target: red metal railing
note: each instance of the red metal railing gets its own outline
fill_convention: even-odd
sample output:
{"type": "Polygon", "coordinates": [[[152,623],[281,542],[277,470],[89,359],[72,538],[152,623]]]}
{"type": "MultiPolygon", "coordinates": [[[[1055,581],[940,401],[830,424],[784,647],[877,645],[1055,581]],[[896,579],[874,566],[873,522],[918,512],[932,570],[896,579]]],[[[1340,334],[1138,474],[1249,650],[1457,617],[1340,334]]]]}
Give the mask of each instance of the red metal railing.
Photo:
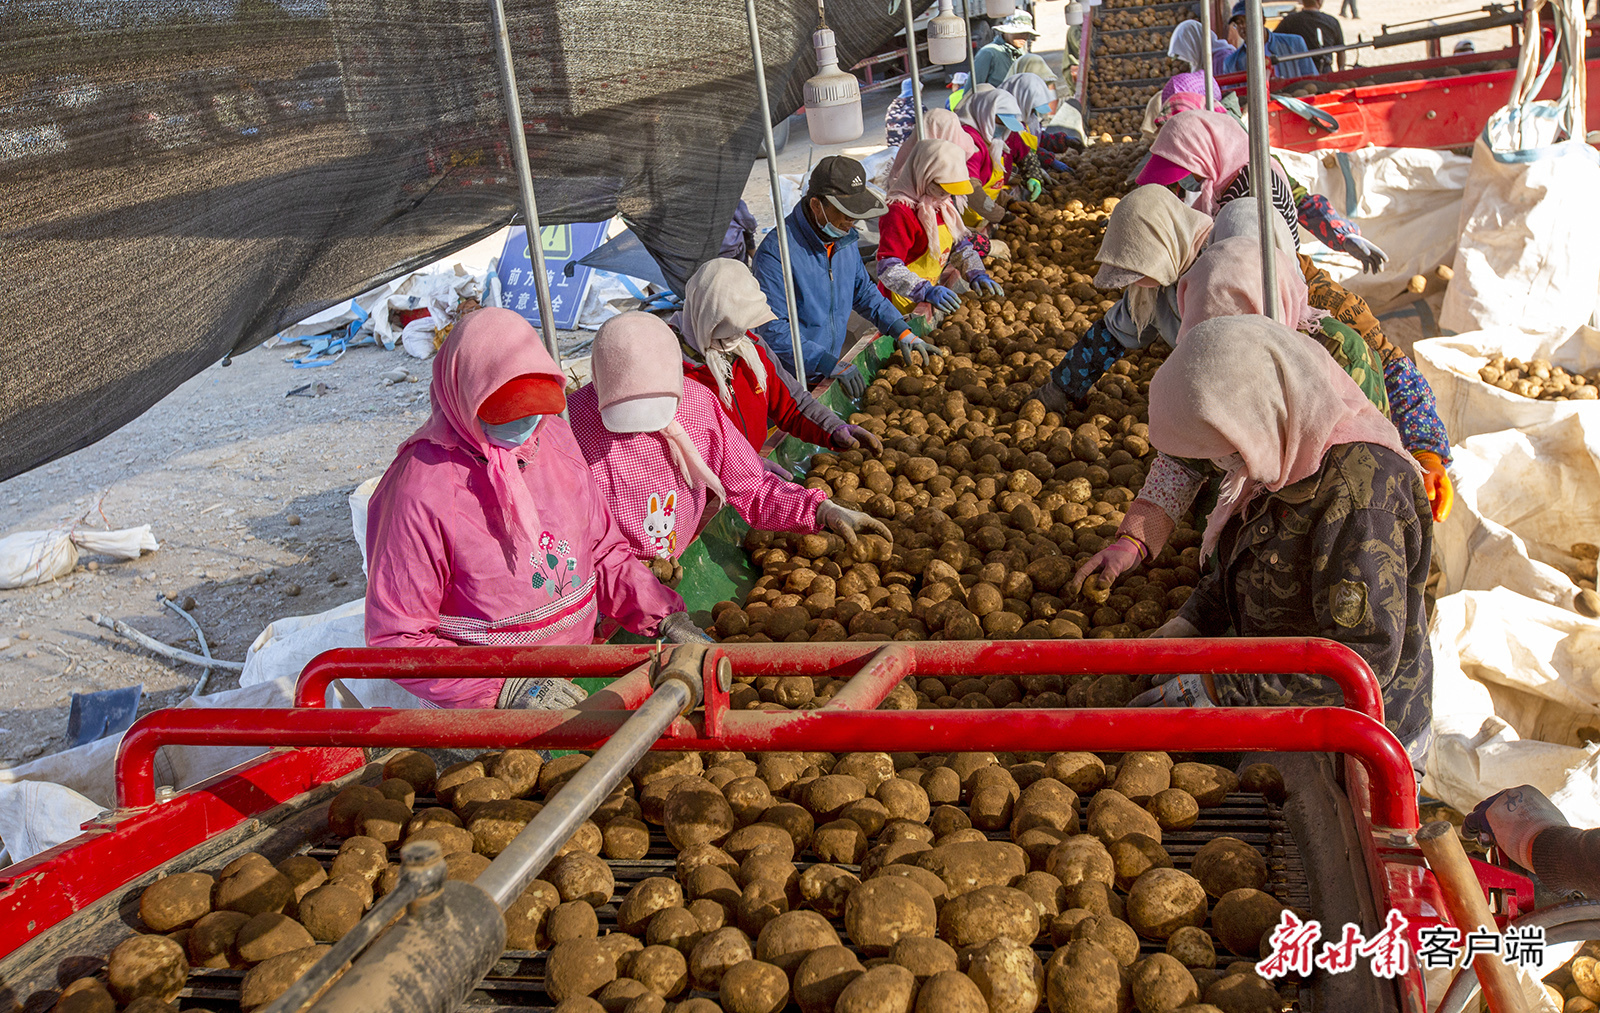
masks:
{"type": "MultiPolygon", "coordinates": [[[[886,648],[909,655],[909,668],[900,674],[924,677],[1056,674],[1155,674],[1185,672],[1238,675],[1296,673],[1326,677],[1341,687],[1346,706],[1383,722],[1383,707],[1376,680],[1367,664],[1349,648],[1331,641],[1313,638],[1234,638],[1206,639],[1089,640],[767,644],[723,645],[740,676],[837,674],[846,679],[886,648]]],[[[653,646],[606,646],[576,647],[346,648],[323,652],[306,666],[297,685],[296,707],[321,708],[331,681],[338,679],[569,677],[617,676],[649,660],[653,646]]],[[[647,687],[633,686],[638,698],[614,706],[635,707],[647,687]]]]}

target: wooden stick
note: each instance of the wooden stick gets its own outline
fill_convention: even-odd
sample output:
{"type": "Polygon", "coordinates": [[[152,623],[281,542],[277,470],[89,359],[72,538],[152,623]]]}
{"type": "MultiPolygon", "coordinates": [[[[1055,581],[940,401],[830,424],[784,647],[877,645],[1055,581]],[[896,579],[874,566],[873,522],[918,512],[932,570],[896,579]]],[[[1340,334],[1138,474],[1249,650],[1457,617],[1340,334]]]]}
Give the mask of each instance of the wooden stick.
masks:
{"type": "MultiPolygon", "coordinates": [[[[1495,922],[1486,898],[1453,825],[1441,820],[1427,823],[1417,832],[1417,842],[1438,882],[1450,916],[1464,935],[1481,927],[1494,931],[1495,922]]],[[[1474,958],[1473,966],[1491,1013],[1528,1013],[1515,970],[1497,954],[1480,954],[1474,958]]]]}

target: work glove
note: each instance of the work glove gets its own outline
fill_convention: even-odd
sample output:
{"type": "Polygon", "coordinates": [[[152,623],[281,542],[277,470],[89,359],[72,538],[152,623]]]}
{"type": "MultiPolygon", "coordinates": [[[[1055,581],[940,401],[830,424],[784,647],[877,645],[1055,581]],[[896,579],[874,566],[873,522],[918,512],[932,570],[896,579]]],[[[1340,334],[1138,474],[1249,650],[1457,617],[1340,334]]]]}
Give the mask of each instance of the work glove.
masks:
{"type": "Polygon", "coordinates": [[[1066,163],[1061,161],[1046,153],[1042,146],[1037,154],[1044,169],[1054,172],[1076,173],[1074,169],[1066,163]]]}
{"type": "Polygon", "coordinates": [[[1112,584],[1121,575],[1140,563],[1148,553],[1142,542],[1130,535],[1123,535],[1095,554],[1079,568],[1072,581],[1071,590],[1077,595],[1088,577],[1097,572],[1101,573],[1106,584],[1112,584]]]}
{"type": "Polygon", "coordinates": [[[944,350],[928,343],[914,336],[903,335],[896,339],[896,347],[902,354],[908,364],[914,361],[919,361],[914,357],[921,356],[920,363],[925,366],[931,363],[932,356],[945,354],[944,350]]]}
{"type": "Polygon", "coordinates": [[[850,364],[846,364],[832,375],[846,397],[852,400],[860,398],[865,391],[866,383],[856,366],[850,364]]]}
{"type": "Polygon", "coordinates": [[[835,450],[851,450],[865,447],[875,453],[881,453],[883,446],[882,442],[875,434],[861,426],[846,423],[831,434],[835,450]]]}
{"type": "Polygon", "coordinates": [[[1045,131],[1039,140],[1041,148],[1057,154],[1064,153],[1070,150],[1080,152],[1086,149],[1082,140],[1074,134],[1064,130],[1055,129],[1045,131]]]}
{"type": "Polygon", "coordinates": [[[925,300],[941,313],[951,313],[960,307],[960,297],[953,289],[940,285],[931,285],[925,300]]]}
{"type": "Polygon", "coordinates": [[[972,288],[982,297],[991,297],[999,300],[1004,297],[1004,290],[988,273],[981,270],[976,270],[969,276],[968,281],[972,288]]]}
{"type": "Polygon", "coordinates": [[[860,529],[867,529],[892,542],[892,534],[882,522],[864,513],[846,508],[830,500],[825,499],[819,504],[816,514],[818,524],[842,536],[849,545],[857,544],[860,529]]]}
{"type": "Polygon", "coordinates": [[[588,692],[570,680],[558,678],[513,678],[505,680],[495,705],[496,709],[564,710],[572,707],[586,699],[588,692]]]}
{"type": "Polygon", "coordinates": [[[793,476],[789,470],[780,463],[769,458],[764,457],[760,459],[763,470],[780,478],[786,480],[792,480],[793,476]]]}
{"type": "Polygon", "coordinates": [[[1538,834],[1550,828],[1570,826],[1567,819],[1541,791],[1530,785],[1524,785],[1503,790],[1480,802],[1465,819],[1463,829],[1477,838],[1480,843],[1495,845],[1510,859],[1526,869],[1532,869],[1532,846],[1538,834]]]}
{"type": "Polygon", "coordinates": [[[1453,504],[1453,485],[1442,461],[1437,453],[1430,451],[1419,451],[1412,453],[1424,470],[1423,481],[1432,509],[1434,522],[1443,522],[1448,518],[1453,504]]]}
{"type": "Polygon", "coordinates": [[[1043,185],[1039,179],[1030,177],[1025,182],[1025,190],[1030,201],[1037,201],[1042,193],[1043,185]]]}
{"type": "Polygon", "coordinates": [[[693,622],[687,612],[680,611],[670,614],[661,621],[658,630],[658,638],[674,643],[711,643],[716,642],[693,622]]]}
{"type": "Polygon", "coordinates": [[[1358,234],[1349,234],[1342,237],[1341,249],[1362,263],[1364,273],[1377,273],[1388,259],[1387,255],[1382,249],[1358,234]]]}
{"type": "Polygon", "coordinates": [[[1181,617],[1173,617],[1148,635],[1152,638],[1190,638],[1199,636],[1200,632],[1190,621],[1181,617]]]}
{"type": "Polygon", "coordinates": [[[1134,698],[1129,705],[1136,707],[1213,707],[1217,705],[1203,675],[1186,673],[1159,677],[1167,680],[1134,698]]]}

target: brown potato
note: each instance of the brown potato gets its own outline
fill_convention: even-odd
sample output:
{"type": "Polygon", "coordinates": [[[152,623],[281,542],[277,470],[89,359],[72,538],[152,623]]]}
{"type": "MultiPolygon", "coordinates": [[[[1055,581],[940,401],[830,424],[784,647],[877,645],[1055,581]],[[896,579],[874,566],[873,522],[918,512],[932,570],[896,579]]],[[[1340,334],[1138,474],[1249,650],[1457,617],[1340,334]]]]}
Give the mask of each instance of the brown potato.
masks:
{"type": "Polygon", "coordinates": [[[543,880],[534,880],[503,914],[507,929],[506,949],[511,950],[535,950],[547,948],[550,943],[547,927],[549,915],[560,903],[559,893],[553,885],[543,880]]]}
{"type": "Polygon", "coordinates": [[[135,935],[119,944],[109,955],[106,966],[107,989],[118,1002],[129,1003],[141,997],[153,997],[165,1002],[173,1002],[184,986],[189,967],[183,946],[163,935],[135,935]]]}
{"type": "Polygon", "coordinates": [[[597,939],[574,939],[558,943],[550,952],[546,965],[546,991],[557,1004],[573,996],[593,995],[618,977],[615,959],[611,951],[597,939]]]}
{"type": "Polygon", "coordinates": [[[545,879],[556,887],[564,901],[580,900],[597,908],[609,902],[615,889],[614,876],[606,862],[585,852],[572,852],[555,859],[543,874],[545,879]]]}
{"type": "Polygon", "coordinates": [[[708,933],[693,948],[689,956],[689,971],[694,987],[705,990],[715,990],[719,988],[724,974],[731,968],[753,960],[753,948],[748,937],[738,928],[727,926],[708,933]]]}
{"type": "Polygon", "coordinates": [[[875,966],[856,977],[843,988],[834,1007],[835,1013],[911,1013],[916,991],[916,980],[910,971],[893,963],[886,963],[875,966]]]}
{"type": "Polygon", "coordinates": [[[1107,845],[1131,833],[1139,833],[1159,843],[1162,839],[1162,830],[1155,817],[1120,792],[1113,789],[1103,789],[1093,796],[1086,810],[1086,830],[1107,845]]]}
{"type": "Polygon", "coordinates": [[[799,910],[786,912],[769,921],[762,929],[756,941],[756,959],[775,965],[792,975],[806,956],[815,950],[839,945],[838,934],[823,916],[814,911],[799,910]]]}
{"type": "Polygon", "coordinates": [[[1127,835],[1112,843],[1108,849],[1115,871],[1115,885],[1126,892],[1145,872],[1153,868],[1173,868],[1171,857],[1160,843],[1142,834],[1133,833],[1127,835]]]}
{"type": "Polygon", "coordinates": [[[220,877],[212,888],[211,907],[216,910],[235,910],[252,916],[269,911],[281,911],[293,897],[293,888],[287,878],[263,858],[258,862],[244,864],[231,874],[220,877]]]}
{"type": "Polygon", "coordinates": [[[139,904],[140,919],[151,932],[164,933],[191,926],[210,911],[212,891],[215,882],[212,876],[198,872],[169,874],[153,883],[141,893],[139,904]]]}
{"type": "Polygon", "coordinates": [[[1008,886],[1027,871],[1027,854],[1014,844],[995,841],[973,841],[942,845],[916,855],[911,863],[938,875],[945,883],[949,896],[954,897],[983,886],[1008,886]]]}
{"type": "Polygon", "coordinates": [[[793,975],[793,997],[803,1013],[832,1013],[843,990],[865,971],[854,952],[843,946],[835,945],[813,950],[801,961],[793,975]]]}
{"type": "Polygon", "coordinates": [[[1198,926],[1204,923],[1207,911],[1206,891],[1191,875],[1175,869],[1155,868],[1145,873],[1130,889],[1127,901],[1128,922],[1140,935],[1163,942],[1179,928],[1186,925],[1198,926]]]}
{"type": "Polygon", "coordinates": [[[1259,945],[1263,935],[1278,923],[1283,906],[1277,899],[1259,889],[1239,888],[1224,894],[1217,902],[1212,913],[1212,919],[1218,938],[1232,952],[1242,957],[1255,958],[1260,956],[1259,945]]]}
{"type": "Polygon", "coordinates": [[[269,1004],[280,996],[331,948],[325,945],[315,945],[276,956],[253,967],[245,974],[240,986],[240,1005],[247,1011],[269,1004]]]}
{"type": "Polygon", "coordinates": [[[1071,941],[1053,955],[1045,970],[1047,999],[1051,1013],[1115,1013],[1126,1008],[1122,1000],[1125,990],[1119,963],[1107,948],[1089,939],[1071,941]]]}
{"type": "Polygon", "coordinates": [[[887,956],[888,960],[911,971],[920,986],[930,978],[942,972],[958,970],[957,952],[947,943],[940,939],[920,936],[908,936],[900,940],[891,947],[887,956]]]}
{"type": "Polygon", "coordinates": [[[817,864],[808,867],[798,878],[798,885],[802,903],[829,919],[842,918],[849,894],[860,885],[860,880],[854,875],[845,870],[829,864],[817,864]]]}
{"type": "Polygon", "coordinates": [[[989,886],[963,894],[946,903],[938,914],[939,937],[958,948],[983,946],[995,939],[1006,938],[1030,946],[1039,933],[1041,921],[1039,907],[1027,893],[1009,887],[989,886]]]}
{"type": "Polygon", "coordinates": [[[1228,794],[1239,789],[1241,779],[1226,768],[1209,764],[1185,762],[1173,765],[1171,773],[1171,787],[1185,791],[1202,807],[1210,807],[1220,805],[1228,794]]]}
{"type": "Polygon", "coordinates": [[[915,1013],[990,1013],[990,1008],[984,995],[972,978],[954,969],[940,971],[922,983],[917,993],[915,1013]]]}
{"type": "Polygon", "coordinates": [[[908,879],[893,876],[874,879],[854,888],[846,899],[844,917],[847,933],[853,943],[869,954],[886,954],[900,939],[912,936],[934,936],[938,923],[938,914],[932,897],[923,887],[908,879]]]}
{"type": "Polygon", "coordinates": [[[1134,963],[1131,973],[1131,980],[1134,1002],[1140,1013],[1165,1013],[1192,1005],[1199,1001],[1199,989],[1193,977],[1184,965],[1171,956],[1161,952],[1134,963]]]}
{"type": "Polygon", "coordinates": [[[722,975],[718,991],[719,1003],[727,1013],[777,1013],[787,1004],[789,997],[788,978],[779,967],[757,960],[748,959],[730,968],[722,975]]]}
{"type": "Polygon", "coordinates": [[[1164,830],[1184,830],[1192,826],[1198,819],[1200,807],[1197,801],[1187,792],[1178,788],[1170,788],[1154,794],[1145,804],[1145,808],[1156,820],[1158,825],[1164,830]]]}
{"type": "Polygon", "coordinates": [[[1218,898],[1231,891],[1242,888],[1260,889],[1267,883],[1268,869],[1265,859],[1247,842],[1231,837],[1219,837],[1211,840],[1197,851],[1191,863],[1191,873],[1200,883],[1211,897],[1218,898]]]}
{"type": "Polygon", "coordinates": [[[648,877],[636,884],[617,909],[617,924],[622,931],[635,936],[643,936],[650,919],[657,913],[668,908],[682,907],[684,903],[684,892],[675,880],[664,877],[648,877]]]}
{"type": "Polygon", "coordinates": [[[299,919],[315,941],[334,942],[341,938],[359,922],[365,909],[362,896],[342,885],[325,884],[310,891],[301,901],[298,910],[299,919]]]}
{"type": "Polygon", "coordinates": [[[238,958],[233,955],[233,943],[240,928],[250,920],[251,916],[235,911],[210,912],[198,920],[190,929],[185,943],[190,964],[195,967],[224,968],[238,965],[238,958]]]}

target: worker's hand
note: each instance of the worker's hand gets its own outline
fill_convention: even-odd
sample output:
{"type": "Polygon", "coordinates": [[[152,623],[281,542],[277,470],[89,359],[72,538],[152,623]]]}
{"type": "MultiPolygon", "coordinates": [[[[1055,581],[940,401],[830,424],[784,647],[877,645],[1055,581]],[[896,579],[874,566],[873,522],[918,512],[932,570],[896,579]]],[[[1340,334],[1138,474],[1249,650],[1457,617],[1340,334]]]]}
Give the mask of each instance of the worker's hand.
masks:
{"type": "Polygon", "coordinates": [[[1040,139],[1040,147],[1059,154],[1070,150],[1080,152],[1086,148],[1081,139],[1069,131],[1062,129],[1047,129],[1040,139]]]}
{"type": "Polygon", "coordinates": [[[991,298],[1000,299],[1004,297],[1004,290],[986,271],[976,270],[968,278],[969,283],[981,298],[991,298]]]}
{"type": "Polygon", "coordinates": [[[845,424],[831,434],[835,450],[848,450],[865,448],[876,454],[882,452],[883,444],[877,435],[861,426],[850,424],[845,424]]]}
{"type": "Polygon", "coordinates": [[[1167,681],[1152,688],[1134,698],[1129,705],[1136,707],[1212,707],[1216,705],[1209,677],[1186,673],[1166,677],[1167,681]]]}
{"type": "Polygon", "coordinates": [[[786,480],[792,480],[793,476],[790,470],[778,462],[766,457],[760,459],[763,470],[780,478],[786,480]]]}
{"type": "Polygon", "coordinates": [[[1388,259],[1387,255],[1382,249],[1358,234],[1349,234],[1342,237],[1342,250],[1361,262],[1364,273],[1377,273],[1388,259]]]}
{"type": "Polygon", "coordinates": [[[933,285],[927,294],[926,301],[937,310],[942,313],[951,313],[960,307],[960,297],[955,291],[947,287],[939,285],[933,285]]]}
{"type": "Polygon", "coordinates": [[[1123,536],[1116,539],[1109,545],[1095,554],[1078,569],[1071,583],[1072,593],[1078,594],[1087,578],[1097,572],[1101,573],[1106,584],[1110,585],[1122,574],[1136,566],[1145,558],[1146,550],[1144,545],[1131,536],[1123,536]]]}
{"type": "Polygon", "coordinates": [[[1200,631],[1190,621],[1179,616],[1171,619],[1150,633],[1150,638],[1190,638],[1200,636],[1200,631]]]}
{"type": "Polygon", "coordinates": [[[847,398],[855,400],[861,397],[865,390],[866,382],[855,365],[851,364],[842,364],[842,367],[833,376],[838,383],[840,388],[847,398]]]}
{"type": "Polygon", "coordinates": [[[1513,861],[1527,870],[1532,868],[1532,847],[1537,834],[1554,827],[1566,827],[1570,825],[1565,817],[1539,789],[1526,784],[1499,792],[1482,802],[1466,817],[1463,828],[1467,833],[1475,835],[1480,843],[1495,845],[1513,861]]]}
{"type": "Polygon", "coordinates": [[[896,347],[902,354],[908,364],[920,358],[920,363],[925,366],[931,363],[933,355],[945,355],[944,350],[914,336],[901,335],[896,341],[896,347]]]}
{"type": "Polygon", "coordinates": [[[1043,185],[1041,181],[1035,178],[1028,178],[1025,182],[1025,190],[1030,201],[1037,201],[1042,193],[1043,185]]]}
{"type": "Polygon", "coordinates": [[[1046,170],[1059,173],[1063,172],[1075,174],[1075,170],[1066,163],[1049,155],[1042,146],[1038,153],[1041,164],[1046,170]]]}
{"type": "Polygon", "coordinates": [[[1445,521],[1448,517],[1453,503],[1453,485],[1444,465],[1437,453],[1430,451],[1419,451],[1412,453],[1424,470],[1423,481],[1432,510],[1433,519],[1436,523],[1445,521]]]}
{"type": "Polygon", "coordinates": [[[705,631],[698,627],[686,612],[676,612],[669,615],[662,620],[658,629],[658,635],[661,639],[674,643],[711,643],[715,642],[705,631]]]}
{"type": "Polygon", "coordinates": [[[882,522],[864,513],[846,508],[830,500],[824,499],[818,506],[816,517],[818,524],[840,535],[848,544],[853,545],[858,541],[858,535],[864,528],[892,542],[892,534],[882,522]]]}

